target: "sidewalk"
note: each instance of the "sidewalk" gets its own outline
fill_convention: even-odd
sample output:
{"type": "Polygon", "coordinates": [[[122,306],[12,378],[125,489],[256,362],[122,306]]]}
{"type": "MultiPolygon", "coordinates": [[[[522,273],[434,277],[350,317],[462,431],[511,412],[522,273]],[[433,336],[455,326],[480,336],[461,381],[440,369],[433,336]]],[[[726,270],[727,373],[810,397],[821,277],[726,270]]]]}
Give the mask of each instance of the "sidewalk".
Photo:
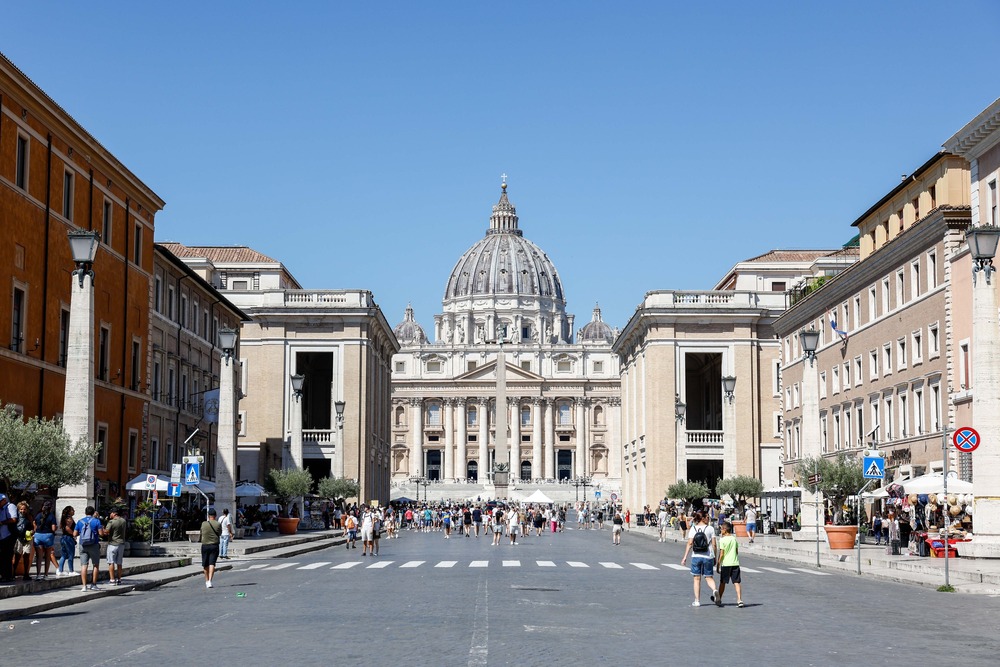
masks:
{"type": "MultiPolygon", "coordinates": [[[[23,581],[19,578],[16,583],[0,584],[0,621],[21,617],[71,605],[101,597],[124,594],[136,590],[147,590],[166,584],[203,574],[200,564],[200,543],[167,543],[190,552],[191,555],[156,557],[125,557],[123,567],[123,583],[119,586],[109,585],[106,561],[101,559],[99,591],[82,591],[79,572],[73,577],[52,577],[43,581],[23,581]]],[[[244,538],[231,543],[230,552],[237,560],[251,560],[255,558],[286,558],[342,544],[346,541],[339,530],[305,532],[289,536],[268,533],[260,537],[244,538]]],[[[235,561],[219,561],[217,569],[221,571],[230,569],[235,561]]]]}
{"type": "MultiPolygon", "coordinates": [[[[861,575],[881,580],[920,585],[935,588],[945,583],[944,559],[904,555],[894,556],[885,554],[885,545],[861,544],[861,575]]],[[[949,581],[957,592],[1000,595],[1000,560],[951,558],[949,562],[949,581]]],[[[739,538],[741,557],[758,557],[800,565],[816,567],[816,542],[797,542],[774,535],[758,536],[752,545],[744,538],[739,538]]],[[[821,539],[819,551],[820,568],[853,574],[857,573],[857,550],[831,550],[825,539],[821,539]]],[[[658,528],[633,526],[630,532],[652,539],[658,539],[658,528]]],[[[684,543],[685,539],[679,530],[672,529],[667,532],[668,541],[684,543]]]]}

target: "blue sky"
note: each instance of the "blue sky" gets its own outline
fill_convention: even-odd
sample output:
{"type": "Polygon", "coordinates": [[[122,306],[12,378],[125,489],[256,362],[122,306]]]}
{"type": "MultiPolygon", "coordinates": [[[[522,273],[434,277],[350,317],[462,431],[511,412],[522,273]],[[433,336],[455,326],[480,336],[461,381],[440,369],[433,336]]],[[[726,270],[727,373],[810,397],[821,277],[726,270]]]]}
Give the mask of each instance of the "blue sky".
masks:
{"type": "Polygon", "coordinates": [[[569,305],[581,327],[599,301],[606,321],[622,327],[649,289],[710,289],[736,262],[774,248],[835,248],[852,237],[854,220],[1000,94],[978,54],[995,41],[999,16],[994,2],[502,2],[49,2],[39,0],[5,6],[0,49],[168,203],[156,220],[156,238],[190,244],[246,244],[282,261],[306,288],[370,288],[391,324],[401,321],[407,301],[430,332],[453,263],[483,235],[504,174],[525,235],[549,254],[561,274],[569,305]]]}

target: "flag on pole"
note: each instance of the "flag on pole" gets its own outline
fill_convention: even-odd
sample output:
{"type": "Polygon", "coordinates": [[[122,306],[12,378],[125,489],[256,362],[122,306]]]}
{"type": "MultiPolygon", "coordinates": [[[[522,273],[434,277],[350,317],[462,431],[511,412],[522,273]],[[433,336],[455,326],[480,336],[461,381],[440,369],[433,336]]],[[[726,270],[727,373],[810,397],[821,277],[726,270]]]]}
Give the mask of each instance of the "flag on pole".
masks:
{"type": "Polygon", "coordinates": [[[831,328],[834,333],[838,334],[843,342],[846,343],[848,339],[848,333],[845,331],[838,328],[834,313],[832,311],[829,316],[831,328]]]}
{"type": "Polygon", "coordinates": [[[217,387],[217,389],[206,391],[204,395],[204,420],[209,423],[219,423],[219,407],[220,391],[217,387]]]}

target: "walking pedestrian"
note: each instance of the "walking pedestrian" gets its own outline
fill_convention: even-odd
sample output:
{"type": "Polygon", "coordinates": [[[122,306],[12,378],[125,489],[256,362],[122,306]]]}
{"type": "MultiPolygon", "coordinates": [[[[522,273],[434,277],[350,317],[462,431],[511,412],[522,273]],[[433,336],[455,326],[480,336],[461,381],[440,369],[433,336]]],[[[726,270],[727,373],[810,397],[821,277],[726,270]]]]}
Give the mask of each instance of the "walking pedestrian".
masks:
{"type": "Polygon", "coordinates": [[[681,561],[681,565],[685,565],[689,554],[692,556],[690,570],[693,576],[694,601],[691,606],[696,607],[700,606],[701,583],[703,578],[712,592],[712,601],[714,602],[716,591],[716,586],[713,575],[714,569],[715,536],[714,529],[708,524],[707,519],[700,511],[695,511],[692,516],[693,524],[688,532],[688,539],[684,554],[681,561]]]}
{"type": "Polygon", "coordinates": [[[221,518],[218,520],[222,530],[220,538],[220,542],[219,557],[223,559],[229,559],[228,550],[229,544],[234,535],[231,518],[228,509],[223,509],[221,518]]]}
{"type": "Polygon", "coordinates": [[[345,521],[345,527],[347,536],[346,549],[356,548],[357,532],[357,520],[352,509],[347,515],[345,521]]]}
{"type": "Polygon", "coordinates": [[[615,545],[620,545],[620,543],[624,520],[620,512],[615,511],[612,521],[612,543],[615,545]]]}
{"type": "Polygon", "coordinates": [[[749,539],[749,544],[753,544],[757,527],[756,523],[757,519],[757,512],[752,504],[748,504],[747,508],[745,512],[746,527],[749,539]]]}
{"type": "Polygon", "coordinates": [[[717,606],[722,607],[722,597],[727,583],[732,583],[735,587],[737,598],[737,606],[743,609],[744,605],[742,597],[740,564],[739,559],[739,544],[733,533],[733,524],[727,521],[722,524],[721,529],[722,536],[718,541],[719,556],[717,568],[720,574],[720,579],[718,589],[714,599],[717,606]]]}
{"type": "MultiPolygon", "coordinates": [[[[452,524],[452,517],[450,512],[446,512],[443,518],[444,531],[445,535],[445,539],[450,539],[452,524]]],[[[465,533],[466,537],[468,537],[468,526],[465,533]]],[[[470,516],[470,524],[471,522],[471,514],[470,516]]]]}
{"type": "Polygon", "coordinates": [[[50,501],[44,501],[41,510],[35,517],[34,524],[33,543],[35,559],[36,580],[48,579],[55,541],[55,532],[57,528],[56,518],[50,501]],[[44,561],[44,576],[41,567],[44,561]]]}
{"type": "MultiPolygon", "coordinates": [[[[471,536],[471,532],[474,519],[472,511],[467,506],[463,508],[462,513],[463,530],[464,534],[467,538],[471,536]]],[[[478,524],[475,531],[478,538],[478,524]]]]}
{"type": "Polygon", "coordinates": [[[381,510],[373,510],[372,542],[373,556],[378,556],[379,554],[380,539],[383,523],[381,510]]]}
{"type": "Polygon", "coordinates": [[[74,536],[79,539],[80,550],[82,591],[97,590],[97,583],[99,578],[100,552],[99,536],[102,526],[100,519],[96,515],[96,508],[88,505],[85,509],[85,516],[77,522],[74,531],[74,536]],[[92,584],[87,584],[88,572],[88,567],[93,564],[92,584]]]}
{"type": "Polygon", "coordinates": [[[518,511],[515,508],[508,511],[509,520],[508,518],[508,529],[510,540],[510,545],[512,546],[516,545],[516,540],[520,526],[520,520],[518,511]]]}
{"type": "Polygon", "coordinates": [[[76,512],[72,506],[66,506],[63,510],[60,522],[60,526],[62,533],[60,540],[60,555],[57,568],[57,577],[75,575],[74,565],[76,548],[76,542],[73,536],[75,528],[76,522],[74,514],[76,512]],[[64,570],[65,564],[68,564],[68,569],[64,570]]]}
{"type": "Polygon", "coordinates": [[[659,509],[657,520],[659,537],[658,542],[665,542],[669,526],[670,518],[668,513],[666,507],[661,505],[659,509]]]}
{"type": "Polygon", "coordinates": [[[363,551],[362,556],[367,556],[369,552],[374,556],[373,547],[373,527],[374,523],[373,514],[369,509],[364,509],[361,520],[361,538],[363,546],[363,551]]]}
{"type": "Polygon", "coordinates": [[[108,545],[106,555],[109,573],[109,585],[120,585],[122,578],[122,568],[125,545],[126,522],[124,518],[120,516],[117,509],[112,509],[109,514],[109,520],[101,533],[108,537],[108,545]]]}
{"type": "Polygon", "coordinates": [[[499,506],[493,509],[492,517],[493,537],[492,545],[495,546],[499,545],[503,530],[503,512],[499,506]]]}
{"type": "Polygon", "coordinates": [[[214,587],[213,580],[219,554],[222,531],[222,527],[218,520],[216,510],[211,508],[208,512],[208,517],[201,525],[201,541],[202,563],[205,579],[205,587],[209,589],[214,587]]]}
{"type": "Polygon", "coordinates": [[[480,530],[483,524],[483,513],[478,505],[473,507],[472,512],[472,518],[474,529],[475,536],[477,539],[480,535],[480,530]]]}

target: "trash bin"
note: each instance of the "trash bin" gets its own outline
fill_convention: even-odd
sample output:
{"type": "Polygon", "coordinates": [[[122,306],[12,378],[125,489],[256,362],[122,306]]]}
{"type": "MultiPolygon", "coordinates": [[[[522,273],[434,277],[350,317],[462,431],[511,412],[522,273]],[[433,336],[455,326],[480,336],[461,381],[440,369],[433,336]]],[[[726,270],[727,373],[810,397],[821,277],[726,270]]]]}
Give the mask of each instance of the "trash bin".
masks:
{"type": "Polygon", "coordinates": [[[890,546],[890,552],[889,550],[890,555],[900,555],[900,544],[901,544],[900,540],[892,540],[890,546]]]}
{"type": "Polygon", "coordinates": [[[646,522],[645,521],[644,515],[640,514],[636,516],[636,520],[637,526],[644,526],[646,522]]]}

